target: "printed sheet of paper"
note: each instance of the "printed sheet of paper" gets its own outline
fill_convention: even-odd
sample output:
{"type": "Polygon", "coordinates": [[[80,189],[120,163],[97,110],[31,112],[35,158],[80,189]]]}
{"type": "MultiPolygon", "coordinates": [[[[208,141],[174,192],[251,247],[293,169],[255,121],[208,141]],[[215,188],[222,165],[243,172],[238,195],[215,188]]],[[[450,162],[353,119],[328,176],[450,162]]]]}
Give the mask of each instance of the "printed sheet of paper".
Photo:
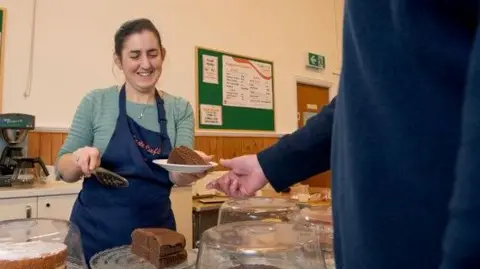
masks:
{"type": "Polygon", "coordinates": [[[312,117],[316,115],[318,113],[312,112],[303,112],[303,115],[304,125],[306,125],[308,120],[312,117]]]}
{"type": "Polygon", "coordinates": [[[207,105],[201,104],[200,106],[200,110],[201,124],[204,125],[210,125],[221,126],[223,125],[222,114],[222,106],[212,105],[207,105]]]}
{"type": "Polygon", "coordinates": [[[203,81],[204,83],[217,84],[219,83],[218,74],[218,59],[216,56],[204,55],[202,57],[203,77],[203,81]]]}
{"type": "Polygon", "coordinates": [[[222,59],[223,61],[223,106],[242,107],[273,110],[273,97],[272,66],[269,64],[224,55],[222,59]]]}

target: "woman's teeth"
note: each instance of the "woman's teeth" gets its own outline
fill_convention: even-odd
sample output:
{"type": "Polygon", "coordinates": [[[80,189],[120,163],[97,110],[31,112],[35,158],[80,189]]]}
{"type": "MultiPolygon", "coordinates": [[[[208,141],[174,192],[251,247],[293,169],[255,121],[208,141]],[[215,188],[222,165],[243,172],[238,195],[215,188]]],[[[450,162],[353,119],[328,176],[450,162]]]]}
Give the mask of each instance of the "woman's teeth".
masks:
{"type": "Polygon", "coordinates": [[[145,76],[144,77],[148,76],[152,74],[152,72],[139,72],[137,73],[141,76],[145,76]]]}

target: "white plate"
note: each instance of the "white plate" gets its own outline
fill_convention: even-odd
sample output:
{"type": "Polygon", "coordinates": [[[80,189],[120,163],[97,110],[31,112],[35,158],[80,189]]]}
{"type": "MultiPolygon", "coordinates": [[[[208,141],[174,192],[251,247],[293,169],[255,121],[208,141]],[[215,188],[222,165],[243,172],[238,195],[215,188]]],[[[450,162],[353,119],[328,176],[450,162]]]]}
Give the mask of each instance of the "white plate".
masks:
{"type": "Polygon", "coordinates": [[[210,162],[209,164],[205,165],[189,165],[173,164],[167,163],[168,159],[157,159],[152,162],[162,167],[168,171],[170,172],[191,173],[189,174],[200,173],[204,172],[207,170],[217,166],[218,164],[214,162],[210,162]]]}
{"type": "MultiPolygon", "coordinates": [[[[130,245],[122,246],[105,250],[96,254],[92,257],[90,261],[90,265],[92,269],[157,269],[154,265],[137,256],[131,252],[130,245]]],[[[194,267],[197,259],[197,251],[187,249],[187,260],[180,264],[173,266],[167,267],[164,269],[188,269],[194,267]]]]}

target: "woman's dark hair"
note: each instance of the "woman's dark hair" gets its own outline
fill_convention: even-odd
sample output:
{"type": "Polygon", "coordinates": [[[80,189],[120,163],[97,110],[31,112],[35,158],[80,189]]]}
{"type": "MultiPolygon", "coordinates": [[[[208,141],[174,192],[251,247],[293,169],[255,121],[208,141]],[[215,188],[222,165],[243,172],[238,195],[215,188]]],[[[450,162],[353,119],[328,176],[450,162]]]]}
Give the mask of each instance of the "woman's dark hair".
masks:
{"type": "Polygon", "coordinates": [[[160,48],[162,47],[161,37],[159,32],[153,23],[149,19],[143,18],[132,20],[123,23],[117,31],[114,37],[115,51],[116,55],[120,57],[123,49],[125,40],[131,35],[136,33],[140,33],[144,31],[149,31],[153,33],[157,39],[159,44],[160,48]]]}

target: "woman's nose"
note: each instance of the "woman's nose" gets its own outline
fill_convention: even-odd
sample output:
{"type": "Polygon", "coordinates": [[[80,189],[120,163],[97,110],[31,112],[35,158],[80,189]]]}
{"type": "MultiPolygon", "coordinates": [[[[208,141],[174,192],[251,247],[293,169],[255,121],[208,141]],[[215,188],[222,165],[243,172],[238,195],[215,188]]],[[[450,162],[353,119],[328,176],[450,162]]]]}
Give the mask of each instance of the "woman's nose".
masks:
{"type": "Polygon", "coordinates": [[[144,69],[149,69],[151,66],[151,64],[148,58],[149,57],[144,57],[146,56],[142,57],[141,56],[140,63],[140,67],[144,69]]]}

